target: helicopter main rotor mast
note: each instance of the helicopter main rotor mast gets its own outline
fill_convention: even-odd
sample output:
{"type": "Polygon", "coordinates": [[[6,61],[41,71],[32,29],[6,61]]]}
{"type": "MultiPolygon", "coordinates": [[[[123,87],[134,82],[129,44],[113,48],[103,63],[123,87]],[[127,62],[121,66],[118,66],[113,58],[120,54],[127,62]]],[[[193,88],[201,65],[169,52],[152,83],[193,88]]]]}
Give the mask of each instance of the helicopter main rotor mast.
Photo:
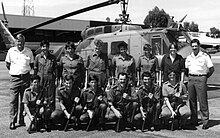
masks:
{"type": "Polygon", "coordinates": [[[71,12],[67,14],[65,14],[63,15],[52,19],[41,23],[30,27],[23,30],[19,31],[13,34],[16,35],[20,33],[25,33],[27,32],[35,29],[46,25],[52,23],[66,18],[71,16],[79,14],[85,12],[95,9],[107,6],[114,4],[118,4],[121,0],[110,0],[94,5],[84,8],[81,9],[73,12],[71,12]]]}
{"type": "Polygon", "coordinates": [[[127,11],[128,5],[129,0],[121,0],[121,6],[122,14],[119,14],[120,20],[122,23],[127,24],[125,23],[130,22],[129,15],[128,13],[127,15],[127,11]]]}

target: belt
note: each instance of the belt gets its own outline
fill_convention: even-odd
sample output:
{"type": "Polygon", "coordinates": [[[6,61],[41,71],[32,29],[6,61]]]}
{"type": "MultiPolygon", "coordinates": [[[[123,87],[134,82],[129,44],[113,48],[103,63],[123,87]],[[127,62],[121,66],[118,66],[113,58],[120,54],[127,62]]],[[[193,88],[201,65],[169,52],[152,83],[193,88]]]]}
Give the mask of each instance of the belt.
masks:
{"type": "Polygon", "coordinates": [[[207,74],[189,74],[189,76],[201,77],[202,76],[207,76],[207,74]]]}
{"type": "Polygon", "coordinates": [[[15,75],[11,75],[12,77],[16,77],[20,78],[31,74],[29,72],[25,74],[15,75]]]}

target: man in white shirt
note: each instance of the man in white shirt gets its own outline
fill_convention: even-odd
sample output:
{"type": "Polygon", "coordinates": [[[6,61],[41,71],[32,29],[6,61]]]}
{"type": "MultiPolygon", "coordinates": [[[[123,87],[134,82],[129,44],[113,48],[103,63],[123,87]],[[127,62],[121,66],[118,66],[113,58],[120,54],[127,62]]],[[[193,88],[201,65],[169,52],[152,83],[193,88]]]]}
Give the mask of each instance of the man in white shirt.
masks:
{"type": "Polygon", "coordinates": [[[207,90],[207,79],[213,74],[214,70],[214,66],[208,54],[201,51],[200,48],[200,43],[198,39],[193,39],[191,42],[192,51],[194,51],[187,58],[185,62],[185,66],[189,71],[189,80],[188,84],[189,98],[191,113],[191,121],[195,126],[198,125],[198,121],[197,104],[197,95],[198,97],[199,104],[203,125],[202,129],[208,129],[209,111],[208,107],[207,90]]]}
{"type": "Polygon", "coordinates": [[[11,98],[10,105],[10,124],[9,128],[11,129],[15,129],[15,123],[17,122],[18,112],[19,114],[19,125],[21,126],[25,126],[23,113],[24,107],[21,103],[23,96],[24,90],[30,86],[30,72],[32,67],[33,69],[34,59],[33,54],[31,50],[29,48],[25,47],[24,48],[25,41],[25,37],[21,34],[16,35],[15,47],[11,47],[8,51],[5,61],[6,62],[6,66],[8,69],[11,76],[10,79],[10,94],[11,98]],[[20,103],[19,102],[19,94],[20,96],[20,103]],[[18,110],[19,105],[20,104],[20,110],[19,108],[18,110]]]}

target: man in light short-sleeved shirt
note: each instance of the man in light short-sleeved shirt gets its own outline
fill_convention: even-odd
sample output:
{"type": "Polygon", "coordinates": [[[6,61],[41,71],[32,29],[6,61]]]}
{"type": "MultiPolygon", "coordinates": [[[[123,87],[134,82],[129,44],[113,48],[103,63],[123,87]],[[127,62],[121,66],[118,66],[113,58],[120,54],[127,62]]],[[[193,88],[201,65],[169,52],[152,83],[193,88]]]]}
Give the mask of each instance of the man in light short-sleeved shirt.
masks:
{"type": "Polygon", "coordinates": [[[28,48],[24,47],[25,39],[25,37],[21,34],[16,35],[15,47],[10,48],[6,56],[5,62],[11,76],[10,79],[10,94],[11,98],[10,105],[10,124],[9,128],[12,129],[16,129],[15,124],[17,121],[17,117],[19,112],[19,124],[21,126],[25,126],[23,112],[24,108],[23,104],[21,102],[18,104],[19,101],[18,98],[20,94],[20,101],[22,101],[24,90],[29,87],[30,83],[30,72],[32,67],[33,69],[34,59],[33,54],[31,50],[28,48]],[[20,103],[20,109],[18,109],[19,105],[20,103]]]}
{"type": "Polygon", "coordinates": [[[194,51],[187,58],[185,62],[185,66],[189,71],[189,79],[188,86],[189,96],[189,100],[191,112],[191,121],[195,126],[198,125],[198,121],[197,104],[197,95],[198,97],[199,104],[203,125],[202,129],[208,129],[209,111],[208,107],[207,90],[207,79],[213,74],[214,70],[214,66],[208,54],[201,51],[200,48],[200,43],[198,39],[193,39],[191,42],[192,51],[194,51]]]}

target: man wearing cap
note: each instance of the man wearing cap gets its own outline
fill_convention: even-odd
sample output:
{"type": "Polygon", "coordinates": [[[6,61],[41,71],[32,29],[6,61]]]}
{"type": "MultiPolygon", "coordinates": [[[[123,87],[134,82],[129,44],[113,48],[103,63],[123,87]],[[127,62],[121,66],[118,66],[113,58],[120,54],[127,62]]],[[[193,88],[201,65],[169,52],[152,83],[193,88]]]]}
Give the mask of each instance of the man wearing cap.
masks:
{"type": "Polygon", "coordinates": [[[95,40],[94,41],[95,47],[94,52],[90,55],[88,57],[86,63],[86,67],[88,71],[88,79],[89,77],[89,76],[93,76],[93,75],[97,76],[98,80],[98,85],[102,87],[103,88],[105,87],[106,79],[109,75],[109,65],[108,60],[107,53],[103,53],[101,50],[102,46],[104,46],[103,40],[97,39],[95,40]]]}
{"type": "Polygon", "coordinates": [[[10,48],[6,56],[5,63],[6,61],[6,66],[9,71],[10,76],[11,74],[10,81],[10,98],[11,96],[10,105],[10,124],[9,128],[11,129],[15,129],[16,128],[15,124],[17,121],[17,117],[19,112],[19,122],[20,126],[21,126],[25,125],[24,120],[23,112],[24,108],[23,104],[20,102],[19,104],[19,94],[20,96],[20,101],[22,101],[24,90],[30,86],[30,72],[32,67],[33,69],[34,59],[33,54],[31,50],[29,48],[25,47],[24,48],[25,41],[25,37],[21,34],[16,35],[15,47],[10,48]],[[20,103],[20,109],[18,109],[19,105],[20,103]]]}
{"type": "Polygon", "coordinates": [[[135,82],[135,77],[136,73],[135,71],[136,69],[135,65],[135,61],[133,57],[127,53],[128,48],[127,47],[127,43],[125,43],[124,41],[122,42],[118,45],[120,53],[120,54],[113,57],[112,62],[112,72],[113,76],[118,76],[119,73],[124,72],[122,73],[127,73],[128,75],[129,80],[133,82],[131,83],[134,84],[135,82]]]}
{"type": "Polygon", "coordinates": [[[214,66],[208,54],[205,53],[200,50],[200,43],[198,39],[193,39],[191,42],[192,51],[193,51],[186,59],[185,63],[185,67],[189,70],[189,79],[188,86],[189,96],[189,100],[191,112],[191,121],[195,126],[198,125],[198,121],[197,104],[197,95],[198,97],[199,105],[201,114],[200,114],[202,119],[203,125],[202,129],[208,129],[209,111],[208,107],[207,90],[207,79],[213,74],[214,70],[214,66]]]}
{"type": "Polygon", "coordinates": [[[47,40],[43,40],[40,44],[41,49],[41,53],[37,55],[36,55],[34,63],[34,72],[35,76],[36,74],[40,76],[41,78],[40,85],[44,88],[46,88],[46,91],[45,91],[47,99],[48,104],[51,109],[54,110],[55,106],[55,83],[57,71],[57,64],[56,59],[54,55],[50,54],[49,49],[49,41],[47,40]]]}

